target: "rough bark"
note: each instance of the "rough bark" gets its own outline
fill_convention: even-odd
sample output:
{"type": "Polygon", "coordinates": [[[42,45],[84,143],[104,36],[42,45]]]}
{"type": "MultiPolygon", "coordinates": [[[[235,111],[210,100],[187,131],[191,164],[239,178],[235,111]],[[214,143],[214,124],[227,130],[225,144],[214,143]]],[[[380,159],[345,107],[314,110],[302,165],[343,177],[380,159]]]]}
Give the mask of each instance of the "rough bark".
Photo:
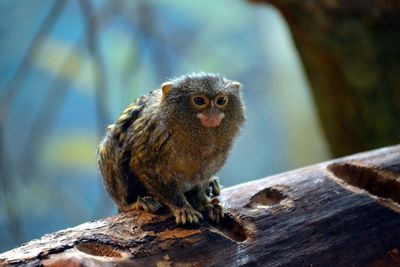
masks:
{"type": "Polygon", "coordinates": [[[400,145],[327,162],[225,189],[221,196],[226,208],[225,217],[221,225],[215,226],[204,222],[197,226],[176,226],[171,218],[164,214],[158,215],[134,212],[121,214],[91,222],[44,236],[0,255],[0,265],[24,265],[63,266],[69,264],[75,266],[111,265],[142,266],[400,266],[400,145]]]}
{"type": "Polygon", "coordinates": [[[400,121],[400,1],[395,0],[260,0],[251,0],[255,2],[267,2],[278,8],[287,22],[298,50],[308,77],[322,124],[332,153],[336,156],[341,156],[398,143],[400,139],[399,133],[400,121]]]}

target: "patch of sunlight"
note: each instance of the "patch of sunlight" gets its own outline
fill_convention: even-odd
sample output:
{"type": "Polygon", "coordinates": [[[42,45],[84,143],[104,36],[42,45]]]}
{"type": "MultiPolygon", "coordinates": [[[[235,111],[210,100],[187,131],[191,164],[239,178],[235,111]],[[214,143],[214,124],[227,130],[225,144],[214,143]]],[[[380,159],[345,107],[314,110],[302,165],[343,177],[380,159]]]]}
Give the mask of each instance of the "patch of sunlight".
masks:
{"type": "Polygon", "coordinates": [[[76,88],[82,89],[88,93],[94,88],[94,71],[93,73],[94,64],[90,57],[75,49],[73,44],[65,42],[61,40],[50,37],[48,37],[45,42],[41,51],[38,55],[37,59],[34,63],[37,68],[41,70],[57,76],[61,76],[66,79],[74,83],[76,88]]]}
{"type": "Polygon", "coordinates": [[[77,169],[79,168],[92,169],[96,168],[96,151],[98,143],[97,137],[94,133],[86,132],[69,132],[62,136],[55,136],[47,142],[42,152],[42,158],[44,159],[45,163],[56,168],[66,168],[77,169]]]}

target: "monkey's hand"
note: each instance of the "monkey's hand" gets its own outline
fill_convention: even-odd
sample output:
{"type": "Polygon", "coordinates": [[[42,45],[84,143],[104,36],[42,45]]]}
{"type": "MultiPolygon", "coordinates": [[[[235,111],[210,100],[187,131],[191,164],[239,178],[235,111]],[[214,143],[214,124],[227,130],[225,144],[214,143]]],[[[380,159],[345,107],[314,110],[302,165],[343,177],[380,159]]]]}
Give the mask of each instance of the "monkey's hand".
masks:
{"type": "Polygon", "coordinates": [[[224,217],[223,208],[218,198],[214,197],[209,204],[205,206],[205,208],[204,212],[207,218],[211,220],[212,222],[219,223],[222,218],[224,217]]]}
{"type": "Polygon", "coordinates": [[[203,217],[201,213],[197,211],[192,207],[188,206],[181,208],[176,207],[172,210],[171,211],[174,217],[177,224],[181,224],[192,223],[196,223],[196,224],[201,220],[203,220],[203,217]]]}
{"type": "MultiPolygon", "coordinates": [[[[209,187],[208,181],[207,184],[203,186],[198,186],[192,190],[186,193],[187,198],[189,202],[195,209],[199,211],[209,220],[218,224],[223,217],[223,208],[218,198],[216,196],[210,200],[207,190],[209,187]]],[[[216,179],[215,182],[218,184],[216,179]]]]}

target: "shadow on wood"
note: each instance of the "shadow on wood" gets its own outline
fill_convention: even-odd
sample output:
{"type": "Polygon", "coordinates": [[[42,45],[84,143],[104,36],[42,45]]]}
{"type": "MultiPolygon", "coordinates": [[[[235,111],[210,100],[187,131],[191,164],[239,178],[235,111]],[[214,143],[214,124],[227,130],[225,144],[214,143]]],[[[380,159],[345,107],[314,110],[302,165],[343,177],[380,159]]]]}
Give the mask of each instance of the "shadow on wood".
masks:
{"type": "Polygon", "coordinates": [[[126,213],[83,224],[76,227],[50,234],[10,251],[0,254],[0,265],[28,265],[61,266],[69,264],[76,266],[100,265],[153,266],[400,266],[400,146],[393,146],[332,161],[269,177],[223,190],[221,198],[225,205],[226,211],[224,219],[219,227],[205,222],[198,226],[176,226],[173,220],[166,215],[157,215],[136,212],[126,213]]]}

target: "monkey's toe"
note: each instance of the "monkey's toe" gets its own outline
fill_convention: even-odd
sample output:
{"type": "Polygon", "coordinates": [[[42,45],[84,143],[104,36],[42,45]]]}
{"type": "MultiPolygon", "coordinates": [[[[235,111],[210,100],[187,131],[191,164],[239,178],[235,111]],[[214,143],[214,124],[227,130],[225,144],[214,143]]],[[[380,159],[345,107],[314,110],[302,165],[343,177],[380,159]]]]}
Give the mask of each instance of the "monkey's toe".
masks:
{"type": "Polygon", "coordinates": [[[201,213],[197,211],[192,208],[188,208],[184,207],[186,208],[178,208],[173,211],[173,215],[177,224],[181,224],[183,225],[187,223],[191,223],[189,224],[195,223],[195,224],[199,223],[199,221],[203,219],[203,217],[201,213]]]}
{"type": "Polygon", "coordinates": [[[158,211],[163,207],[162,204],[157,201],[157,200],[150,196],[147,196],[143,197],[138,197],[136,202],[132,205],[132,210],[142,210],[148,212],[154,213],[158,211]]]}

